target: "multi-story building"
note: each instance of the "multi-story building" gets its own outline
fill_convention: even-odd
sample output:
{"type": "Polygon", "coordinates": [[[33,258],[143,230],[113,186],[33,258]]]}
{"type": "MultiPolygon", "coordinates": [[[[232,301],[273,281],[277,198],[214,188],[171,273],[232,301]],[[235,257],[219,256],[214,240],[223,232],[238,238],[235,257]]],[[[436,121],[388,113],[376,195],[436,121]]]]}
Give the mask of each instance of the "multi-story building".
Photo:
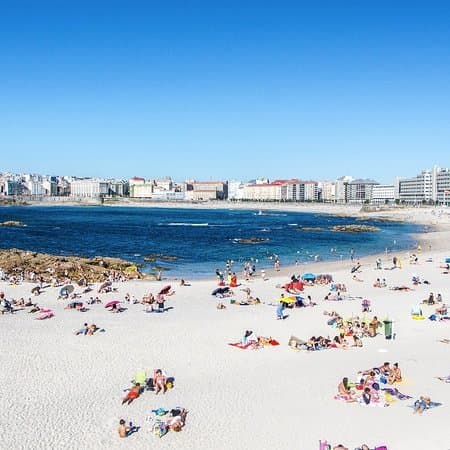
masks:
{"type": "Polygon", "coordinates": [[[260,184],[252,183],[246,185],[244,189],[244,197],[246,200],[259,201],[282,201],[282,184],[279,182],[273,182],[271,183],[264,183],[260,184]]]}
{"type": "Polygon", "coordinates": [[[337,203],[346,203],[347,201],[347,186],[353,179],[353,177],[349,176],[342,176],[336,180],[335,187],[335,199],[337,203]]]}
{"type": "Polygon", "coordinates": [[[70,185],[71,190],[70,195],[72,197],[85,197],[94,198],[108,196],[109,194],[109,182],[103,180],[91,179],[77,179],[72,181],[70,185]]]}
{"type": "Polygon", "coordinates": [[[380,184],[374,180],[366,179],[357,179],[351,181],[346,184],[346,192],[345,196],[346,200],[346,203],[362,203],[367,202],[371,200],[372,196],[373,187],[380,184]]]}
{"type": "Polygon", "coordinates": [[[450,205],[450,168],[440,169],[436,171],[436,196],[434,200],[441,204],[450,205]]]}
{"type": "Polygon", "coordinates": [[[374,185],[372,190],[372,194],[371,203],[376,204],[389,204],[395,202],[395,189],[394,185],[383,185],[374,185]]]}
{"type": "Polygon", "coordinates": [[[318,182],[318,194],[319,200],[323,201],[324,202],[336,202],[336,184],[335,182],[327,181],[322,181],[318,182]]]}
{"type": "Polygon", "coordinates": [[[186,184],[186,199],[189,200],[199,201],[202,200],[223,200],[227,199],[228,195],[228,183],[225,181],[187,181],[186,184]]]}
{"type": "Polygon", "coordinates": [[[244,197],[245,185],[242,181],[232,180],[228,182],[228,199],[231,200],[242,200],[244,197]]]}
{"type": "Polygon", "coordinates": [[[398,198],[401,203],[410,203],[415,204],[434,200],[433,196],[434,186],[434,171],[430,170],[424,170],[418,175],[416,177],[398,180],[398,198]]]}

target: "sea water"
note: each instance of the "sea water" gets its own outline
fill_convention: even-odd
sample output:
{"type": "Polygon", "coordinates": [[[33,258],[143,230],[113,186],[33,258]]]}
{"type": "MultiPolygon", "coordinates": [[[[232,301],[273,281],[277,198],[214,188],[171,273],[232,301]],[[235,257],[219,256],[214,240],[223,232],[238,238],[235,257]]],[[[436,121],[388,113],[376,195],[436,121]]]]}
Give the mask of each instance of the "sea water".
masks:
{"type": "Polygon", "coordinates": [[[386,251],[392,252],[412,248],[416,243],[409,234],[422,231],[420,226],[402,222],[388,222],[373,220],[363,221],[321,214],[292,212],[212,209],[121,207],[53,207],[0,207],[0,222],[14,220],[23,222],[27,227],[0,227],[0,249],[15,248],[60,255],[95,256],[116,257],[142,264],[145,272],[156,271],[152,267],[161,266],[170,270],[165,274],[170,277],[201,277],[213,275],[216,268],[224,269],[226,260],[233,260],[233,270],[240,271],[246,261],[255,262],[257,269],[273,267],[274,258],[279,257],[282,266],[320,261],[350,259],[353,252],[355,258],[386,251]],[[334,225],[355,224],[377,225],[382,231],[359,233],[334,232],[329,229],[334,225]],[[159,260],[152,262],[143,261],[145,256],[154,253],[178,257],[175,261],[159,260]],[[240,239],[258,238],[259,242],[251,244],[238,243],[240,239]],[[317,228],[301,232],[301,228],[317,228]]]}

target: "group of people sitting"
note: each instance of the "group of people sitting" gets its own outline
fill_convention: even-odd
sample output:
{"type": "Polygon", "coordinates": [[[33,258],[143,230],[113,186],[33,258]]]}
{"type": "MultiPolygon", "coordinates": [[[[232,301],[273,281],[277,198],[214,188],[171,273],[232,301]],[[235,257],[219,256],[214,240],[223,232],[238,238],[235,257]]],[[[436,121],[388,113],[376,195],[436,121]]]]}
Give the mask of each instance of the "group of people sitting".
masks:
{"type": "Polygon", "coordinates": [[[350,383],[348,378],[344,377],[338,386],[338,392],[334,399],[339,399],[349,403],[357,402],[363,405],[370,406],[389,406],[388,400],[394,397],[401,400],[411,398],[399,392],[397,388],[381,388],[382,385],[392,385],[402,381],[402,374],[397,362],[392,365],[387,361],[381,366],[358,372],[358,382],[350,383]],[[385,394],[383,399],[382,394],[385,394]]]}
{"type": "Polygon", "coordinates": [[[325,315],[331,316],[327,323],[329,325],[338,328],[340,337],[353,337],[355,336],[359,338],[368,337],[376,337],[378,328],[382,326],[382,322],[378,320],[377,316],[374,316],[370,322],[361,319],[357,316],[347,320],[345,320],[335,311],[330,312],[324,311],[325,315]]]}

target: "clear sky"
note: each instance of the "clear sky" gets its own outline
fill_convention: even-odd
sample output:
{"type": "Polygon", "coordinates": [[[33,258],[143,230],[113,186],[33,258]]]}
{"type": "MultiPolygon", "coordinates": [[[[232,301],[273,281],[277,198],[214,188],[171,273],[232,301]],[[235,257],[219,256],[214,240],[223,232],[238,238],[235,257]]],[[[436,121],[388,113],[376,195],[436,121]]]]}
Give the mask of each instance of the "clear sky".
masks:
{"type": "Polygon", "coordinates": [[[0,171],[121,177],[170,175],[176,179],[249,179],[254,177],[332,179],[345,174],[390,182],[395,175],[411,176],[435,164],[450,167],[450,2],[417,1],[300,1],[229,0],[179,1],[39,1],[3,0],[0,6],[0,171]]]}

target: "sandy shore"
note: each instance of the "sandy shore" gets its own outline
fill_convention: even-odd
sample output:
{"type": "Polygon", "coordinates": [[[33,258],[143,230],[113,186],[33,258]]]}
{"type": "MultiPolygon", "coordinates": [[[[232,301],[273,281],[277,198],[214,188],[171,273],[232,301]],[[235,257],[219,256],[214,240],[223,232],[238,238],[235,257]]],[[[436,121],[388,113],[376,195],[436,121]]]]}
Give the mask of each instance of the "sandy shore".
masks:
{"type": "MultiPolygon", "coordinates": [[[[192,286],[173,286],[177,293],[167,299],[166,307],[174,307],[163,314],[145,314],[142,305],[125,304],[127,310],[120,314],[111,314],[101,305],[91,305],[85,313],[64,309],[67,301],[57,300],[59,288],[49,288],[32,300],[55,311],[54,318],[40,321],[25,311],[0,316],[3,342],[0,363],[3,381],[0,385],[2,436],[2,448],[51,449],[133,448],[137,449],[157,446],[166,449],[281,449],[317,450],[319,439],[346,444],[350,449],[367,442],[370,447],[386,444],[390,450],[420,449],[449,450],[450,442],[447,426],[450,402],[450,386],[433,378],[450,374],[450,346],[437,341],[450,336],[450,323],[411,320],[410,308],[427,297],[431,291],[442,294],[444,302],[450,303],[449,277],[438,267],[450,253],[449,215],[430,210],[408,212],[416,222],[433,225],[436,231],[417,236],[422,248],[417,266],[408,264],[407,252],[398,255],[403,261],[403,269],[376,271],[374,257],[364,258],[359,282],[352,279],[350,261],[303,266],[296,270],[332,273],[335,281],[345,283],[351,296],[368,298],[373,302],[370,315],[394,320],[395,340],[385,340],[383,335],[365,339],[363,348],[336,349],[316,352],[294,351],[286,345],[291,335],[306,339],[313,335],[335,335],[323,312],[333,309],[345,317],[361,314],[360,300],[333,302],[323,301],[329,286],[306,287],[305,293],[319,304],[315,307],[289,310],[287,320],[276,321],[275,307],[267,304],[277,300],[282,291],[275,286],[288,280],[292,267],[266,281],[256,279],[243,284],[266,303],[255,306],[236,306],[228,304],[226,310],[216,310],[216,301],[210,294],[217,284],[215,280],[192,281],[192,286]],[[371,408],[334,400],[338,384],[345,375],[353,379],[358,370],[381,365],[384,361],[399,362],[405,381],[398,388],[414,400],[394,402],[389,408],[371,408]],[[175,386],[162,397],[148,391],[129,406],[122,406],[121,401],[135,372],[142,368],[151,373],[154,368],[162,368],[175,379],[175,386]],[[151,409],[185,407],[189,411],[184,429],[181,433],[170,432],[160,440],[150,432],[151,409]],[[243,350],[226,345],[240,339],[247,328],[259,335],[271,336],[280,342],[281,346],[254,350],[243,350]],[[443,405],[420,416],[414,415],[409,407],[418,396],[427,394],[443,405]],[[121,417],[142,427],[138,432],[126,439],[119,439],[116,428],[121,417]],[[372,287],[376,277],[385,277],[388,285],[407,285],[415,289],[407,293],[372,287]],[[76,336],[72,333],[85,322],[94,323],[107,331],[91,336],[76,336]],[[411,279],[415,273],[431,283],[412,286],[411,279]]],[[[163,284],[156,282],[128,282],[115,285],[119,292],[99,295],[103,302],[123,298],[127,292],[139,299],[147,292],[157,293],[163,284]]],[[[8,298],[29,298],[32,285],[11,286],[3,282],[0,286],[8,298]]],[[[382,255],[383,267],[390,268],[392,256],[382,255]]],[[[423,306],[425,316],[433,313],[434,307],[423,306]]],[[[244,293],[237,288],[235,299],[244,299],[244,293]]]]}

